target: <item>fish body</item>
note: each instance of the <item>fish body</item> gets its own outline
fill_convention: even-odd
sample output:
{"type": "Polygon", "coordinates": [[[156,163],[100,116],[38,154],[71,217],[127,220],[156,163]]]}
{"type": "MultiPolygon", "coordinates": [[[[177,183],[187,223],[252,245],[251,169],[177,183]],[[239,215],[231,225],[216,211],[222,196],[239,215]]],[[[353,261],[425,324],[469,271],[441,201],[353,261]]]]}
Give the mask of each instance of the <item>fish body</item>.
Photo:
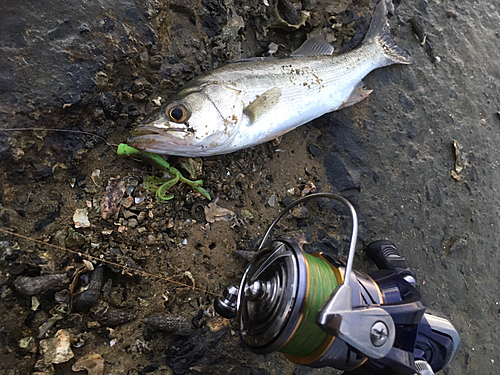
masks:
{"type": "Polygon", "coordinates": [[[361,47],[341,55],[332,56],[333,47],[319,37],[310,38],[288,58],[272,60],[256,60],[235,62],[214,70],[192,81],[169,102],[132,131],[133,136],[128,143],[132,146],[141,150],[155,153],[190,157],[215,155],[229,153],[268,141],[286,133],[322,115],[361,101],[372,92],[363,88],[362,79],[374,69],[396,63],[409,64],[409,56],[394,43],[387,22],[385,0],[381,0],[376,9],[368,32],[361,47]]]}

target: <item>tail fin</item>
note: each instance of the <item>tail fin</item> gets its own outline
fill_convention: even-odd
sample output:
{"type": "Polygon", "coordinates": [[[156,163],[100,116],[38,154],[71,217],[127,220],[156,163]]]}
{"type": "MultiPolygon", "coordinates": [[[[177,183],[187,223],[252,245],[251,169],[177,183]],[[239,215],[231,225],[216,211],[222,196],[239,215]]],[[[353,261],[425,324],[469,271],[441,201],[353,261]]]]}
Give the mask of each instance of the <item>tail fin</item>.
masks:
{"type": "Polygon", "coordinates": [[[407,52],[402,49],[396,44],[390,31],[390,27],[387,21],[386,15],[387,15],[386,0],[380,0],[376,8],[368,31],[364,39],[364,44],[375,43],[380,46],[387,60],[385,65],[398,64],[410,64],[410,57],[407,52]]]}

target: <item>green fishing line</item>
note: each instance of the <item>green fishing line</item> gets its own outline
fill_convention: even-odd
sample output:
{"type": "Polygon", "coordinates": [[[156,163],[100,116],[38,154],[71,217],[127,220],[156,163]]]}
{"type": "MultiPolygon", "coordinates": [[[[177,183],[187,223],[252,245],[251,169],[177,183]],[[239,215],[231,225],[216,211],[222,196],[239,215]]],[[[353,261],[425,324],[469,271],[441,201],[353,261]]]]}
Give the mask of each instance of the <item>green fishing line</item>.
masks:
{"type": "Polygon", "coordinates": [[[325,332],[315,324],[315,318],[317,313],[324,305],[328,300],[337,285],[337,279],[331,266],[324,260],[308,254],[304,254],[308,267],[308,293],[303,307],[302,316],[299,325],[291,338],[279,351],[283,353],[299,357],[305,356],[311,353],[320,346],[323,341],[327,336],[325,332]]]}

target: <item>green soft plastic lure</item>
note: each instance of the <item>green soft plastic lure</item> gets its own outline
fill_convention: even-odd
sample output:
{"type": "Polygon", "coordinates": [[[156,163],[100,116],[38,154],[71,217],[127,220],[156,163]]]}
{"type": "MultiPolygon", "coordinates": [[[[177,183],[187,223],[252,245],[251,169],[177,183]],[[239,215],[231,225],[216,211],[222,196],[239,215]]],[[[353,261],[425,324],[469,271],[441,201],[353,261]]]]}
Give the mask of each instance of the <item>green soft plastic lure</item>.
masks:
{"type": "Polygon", "coordinates": [[[160,201],[165,201],[170,200],[175,196],[167,191],[179,182],[183,182],[191,186],[196,191],[209,200],[211,200],[210,194],[202,187],[203,184],[202,180],[193,181],[186,178],[181,174],[179,170],[173,167],[165,160],[160,156],[152,153],[140,151],[124,143],[118,145],[117,154],[120,156],[135,157],[139,157],[147,161],[156,167],[167,172],[172,177],[168,179],[151,176],[145,177],[143,185],[147,191],[155,192],[156,198],[160,201]]]}

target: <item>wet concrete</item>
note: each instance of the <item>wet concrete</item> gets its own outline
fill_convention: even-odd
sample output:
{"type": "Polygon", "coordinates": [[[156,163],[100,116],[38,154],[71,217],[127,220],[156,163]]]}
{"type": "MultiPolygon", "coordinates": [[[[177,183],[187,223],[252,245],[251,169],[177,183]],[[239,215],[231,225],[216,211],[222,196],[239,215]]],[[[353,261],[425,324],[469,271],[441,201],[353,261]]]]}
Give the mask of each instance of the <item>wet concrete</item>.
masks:
{"type": "MultiPolygon", "coordinates": [[[[264,2],[176,1],[115,2],[110,0],[87,3],[74,1],[33,4],[4,1],[0,7],[0,144],[0,220],[2,227],[54,244],[65,242],[79,251],[189,283],[184,271],[190,271],[199,286],[214,291],[221,285],[237,282],[246,264],[233,250],[251,250],[284,202],[295,198],[309,179],[322,191],[340,191],[355,204],[361,222],[359,247],[382,237],[395,242],[417,272],[418,287],[430,306],[449,318],[462,335],[462,350],[444,374],[494,374],[498,365],[499,319],[498,238],[500,198],[497,149],[500,121],[499,10],[494,1],[397,1],[391,23],[398,43],[412,55],[412,65],[387,67],[373,72],[363,82],[375,92],[359,104],[325,116],[284,136],[279,146],[271,143],[233,154],[204,160],[202,179],[212,195],[221,198],[218,204],[250,219],[241,227],[218,221],[207,232],[204,220],[193,224],[193,211],[207,203],[185,186],[178,189],[174,201],[162,205],[151,198],[130,210],[136,223],[123,215],[106,221],[92,208],[88,215],[93,227],[68,232],[74,211],[103,196],[109,179],[115,176],[141,178],[152,171],[143,165],[119,159],[102,139],[74,131],[95,133],[112,144],[124,141],[130,126],[191,78],[233,59],[265,54],[271,41],[279,45],[278,56],[283,56],[299,46],[309,32],[321,31],[341,51],[352,49],[366,33],[374,3],[369,1],[303,2],[312,16],[299,30],[282,25],[264,2]],[[463,170],[456,172],[454,140],[462,146],[463,170]],[[42,130],[13,132],[3,130],[27,127],[68,130],[72,133],[42,130]],[[102,174],[96,181],[91,175],[97,168],[102,174]],[[267,202],[274,194],[277,204],[273,207],[267,202]]],[[[116,267],[107,265],[102,300],[115,310],[135,313],[136,319],[109,329],[90,314],[74,314],[56,322],[50,337],[60,328],[69,328],[86,343],[75,350],[75,360],[55,366],[56,372],[69,372],[72,363],[92,351],[104,356],[106,372],[169,373],[169,358],[184,358],[185,367],[171,366],[175,373],[294,374],[335,374],[335,370],[295,368],[280,355],[251,355],[239,346],[234,326],[211,331],[206,324],[218,322],[210,314],[211,297],[158,280],[130,275],[116,267]],[[174,335],[147,332],[142,318],[176,313],[193,322],[193,336],[175,339],[174,335]],[[185,358],[181,348],[192,348],[185,358]]],[[[80,263],[71,255],[1,233],[2,244],[0,370],[14,374],[32,373],[37,357],[16,345],[21,336],[35,335],[54,307],[53,289],[42,294],[37,312],[31,310],[31,299],[14,289],[15,278],[60,273],[80,263]]],[[[309,218],[286,222],[286,228],[302,227],[310,239],[329,239],[345,254],[348,225],[313,209],[309,218]]],[[[368,270],[374,268],[361,252],[356,259],[356,266],[368,270]]]]}

